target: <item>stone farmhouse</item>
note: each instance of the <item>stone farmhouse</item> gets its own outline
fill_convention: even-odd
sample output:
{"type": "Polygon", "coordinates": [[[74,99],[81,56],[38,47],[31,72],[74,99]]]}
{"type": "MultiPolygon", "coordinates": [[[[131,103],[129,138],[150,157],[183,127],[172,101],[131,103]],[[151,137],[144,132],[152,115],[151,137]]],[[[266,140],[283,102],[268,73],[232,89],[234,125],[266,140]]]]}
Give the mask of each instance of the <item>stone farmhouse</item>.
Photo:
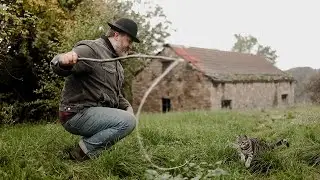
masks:
{"type": "MultiPolygon", "coordinates": [[[[180,111],[203,110],[212,110],[225,108],[230,109],[239,109],[258,108],[281,107],[290,106],[294,104],[294,92],[295,80],[289,75],[277,68],[264,58],[256,55],[192,47],[188,47],[177,45],[165,44],[162,50],[156,55],[183,58],[185,61],[177,65],[150,93],[142,109],[143,112],[157,112],[180,111]]],[[[135,111],[138,109],[141,100],[144,94],[151,84],[173,61],[159,60],[151,60],[148,65],[136,75],[132,85],[132,105],[135,111]]]]}

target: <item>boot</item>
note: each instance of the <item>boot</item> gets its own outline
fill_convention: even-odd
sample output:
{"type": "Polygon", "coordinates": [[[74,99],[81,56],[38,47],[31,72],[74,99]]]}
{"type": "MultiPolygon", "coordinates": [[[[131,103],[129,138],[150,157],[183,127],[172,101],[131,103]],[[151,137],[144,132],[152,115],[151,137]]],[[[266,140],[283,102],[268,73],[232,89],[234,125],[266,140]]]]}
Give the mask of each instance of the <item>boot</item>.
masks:
{"type": "Polygon", "coordinates": [[[87,160],[89,160],[90,159],[88,155],[85,154],[82,150],[78,144],[75,148],[70,151],[69,152],[69,156],[71,160],[73,160],[81,162],[87,160]]]}

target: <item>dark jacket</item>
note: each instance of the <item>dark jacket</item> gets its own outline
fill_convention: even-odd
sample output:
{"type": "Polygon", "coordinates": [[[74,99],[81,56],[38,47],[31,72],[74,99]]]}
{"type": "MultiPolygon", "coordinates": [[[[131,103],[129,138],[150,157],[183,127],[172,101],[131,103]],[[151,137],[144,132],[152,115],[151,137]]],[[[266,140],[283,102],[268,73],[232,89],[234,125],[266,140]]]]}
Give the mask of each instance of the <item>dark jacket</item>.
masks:
{"type": "MultiPolygon", "coordinates": [[[[76,64],[69,68],[59,66],[58,60],[62,54],[59,54],[52,59],[51,63],[52,71],[59,75],[66,77],[59,108],[60,111],[74,112],[78,112],[86,107],[99,106],[115,108],[126,110],[128,106],[131,106],[129,102],[125,99],[121,93],[121,90],[124,79],[124,71],[122,66],[119,61],[107,62],[98,62],[83,60],[79,60],[76,64]]],[[[84,40],[76,43],[73,49],[78,55],[78,57],[82,57],[99,59],[103,59],[117,57],[116,53],[106,36],[101,36],[103,37],[93,40],[84,40]]]]}

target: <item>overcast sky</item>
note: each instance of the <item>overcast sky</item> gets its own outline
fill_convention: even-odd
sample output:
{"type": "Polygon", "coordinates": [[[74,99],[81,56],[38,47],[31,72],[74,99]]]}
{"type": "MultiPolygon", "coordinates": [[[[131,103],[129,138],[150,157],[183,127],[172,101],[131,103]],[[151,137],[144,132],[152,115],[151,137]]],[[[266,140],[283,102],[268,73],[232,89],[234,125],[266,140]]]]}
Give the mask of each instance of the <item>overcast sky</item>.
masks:
{"type": "Polygon", "coordinates": [[[258,42],[263,45],[268,45],[277,51],[278,57],[276,66],[283,70],[299,66],[308,66],[314,68],[320,68],[319,48],[320,36],[320,2],[316,0],[224,0],[152,0],[162,6],[168,20],[172,21],[172,27],[178,30],[173,33],[167,42],[169,43],[225,50],[230,50],[235,42],[234,34],[239,33],[245,35],[250,34],[258,39],[258,42]]]}

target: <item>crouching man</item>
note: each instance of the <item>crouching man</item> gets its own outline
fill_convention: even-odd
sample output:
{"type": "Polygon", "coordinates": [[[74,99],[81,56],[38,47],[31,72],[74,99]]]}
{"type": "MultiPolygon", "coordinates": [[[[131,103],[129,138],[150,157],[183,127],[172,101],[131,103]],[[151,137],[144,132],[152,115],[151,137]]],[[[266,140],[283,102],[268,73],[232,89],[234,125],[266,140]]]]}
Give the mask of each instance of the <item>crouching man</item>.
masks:
{"type": "Polygon", "coordinates": [[[131,49],[133,42],[140,42],[136,36],[138,29],[137,25],[133,20],[125,18],[121,18],[113,24],[109,23],[110,29],[106,34],[95,40],[83,40],[75,44],[72,51],[56,55],[51,62],[51,67],[54,73],[66,77],[59,108],[59,119],[66,131],[76,135],[80,135],[81,139],[78,145],[73,149],[69,153],[71,159],[81,161],[93,158],[99,156],[103,150],[108,149],[118,141],[129,135],[134,129],[136,125],[136,120],[131,105],[122,95],[121,90],[124,79],[124,73],[123,68],[119,61],[105,62],[99,62],[84,60],[78,60],[78,58],[87,58],[102,59],[113,58],[121,56],[126,56],[131,49]]]}

